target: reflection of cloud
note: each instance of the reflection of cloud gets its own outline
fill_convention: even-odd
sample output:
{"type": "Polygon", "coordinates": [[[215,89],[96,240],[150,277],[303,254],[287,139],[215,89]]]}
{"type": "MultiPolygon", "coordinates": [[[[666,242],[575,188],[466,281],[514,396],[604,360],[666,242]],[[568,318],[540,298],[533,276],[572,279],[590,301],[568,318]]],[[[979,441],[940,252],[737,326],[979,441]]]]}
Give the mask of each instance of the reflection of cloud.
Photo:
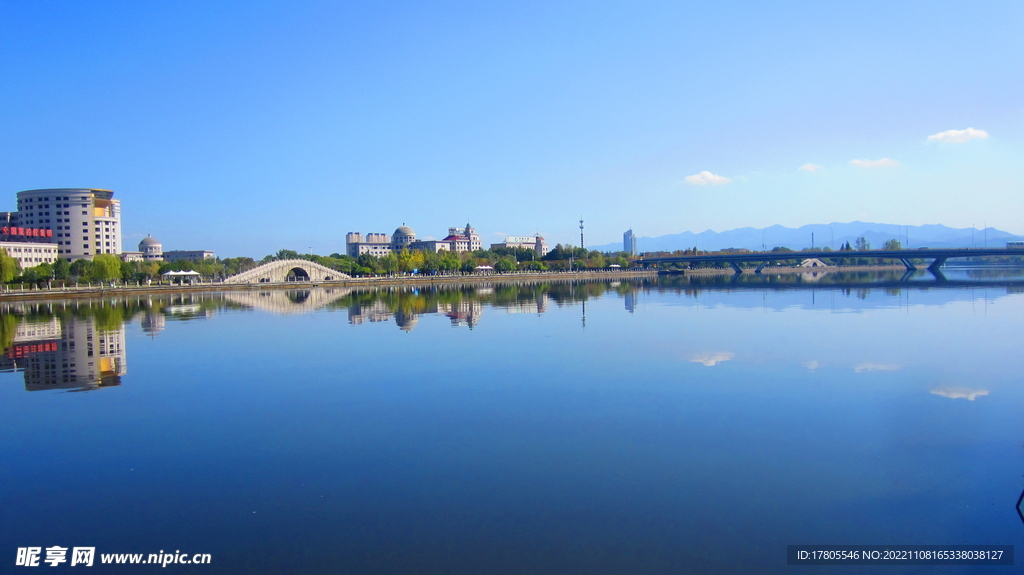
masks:
{"type": "Polygon", "coordinates": [[[684,178],[686,182],[695,185],[719,185],[731,182],[732,180],[726,177],[714,174],[708,171],[701,171],[700,173],[688,176],[684,178]]]}
{"type": "Polygon", "coordinates": [[[949,130],[928,136],[927,140],[931,142],[956,143],[963,143],[975,139],[984,139],[989,137],[989,134],[983,130],[979,130],[969,127],[964,130],[949,130]]]}
{"type": "Polygon", "coordinates": [[[702,353],[696,354],[689,360],[692,362],[701,363],[705,366],[713,366],[721,362],[729,361],[735,357],[735,353],[731,352],[706,352],[702,353]]]}
{"type": "Polygon", "coordinates": [[[882,158],[878,160],[856,159],[850,161],[850,164],[856,167],[861,168],[895,167],[899,165],[898,161],[887,158],[882,158]]]}
{"type": "Polygon", "coordinates": [[[820,362],[817,360],[811,360],[803,363],[803,366],[809,371],[813,372],[820,367],[820,362]]]}
{"type": "Polygon", "coordinates": [[[897,365],[885,364],[862,363],[854,367],[854,371],[857,373],[873,372],[878,371],[894,371],[900,369],[901,366],[897,365]]]}
{"type": "Polygon", "coordinates": [[[954,399],[962,398],[973,402],[977,396],[984,396],[989,394],[989,390],[982,390],[953,387],[946,387],[944,388],[938,388],[930,390],[930,393],[954,399]]]}

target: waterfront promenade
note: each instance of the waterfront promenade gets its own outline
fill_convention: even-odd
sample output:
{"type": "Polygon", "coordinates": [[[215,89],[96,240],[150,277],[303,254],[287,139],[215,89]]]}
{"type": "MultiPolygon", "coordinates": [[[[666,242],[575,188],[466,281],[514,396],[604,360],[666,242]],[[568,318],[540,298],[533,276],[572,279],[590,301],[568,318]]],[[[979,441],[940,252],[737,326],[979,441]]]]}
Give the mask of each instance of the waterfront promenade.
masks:
{"type": "Polygon", "coordinates": [[[0,294],[0,301],[59,299],[71,297],[93,297],[100,295],[145,294],[218,291],[238,291],[276,289],[298,289],[316,287],[369,287],[399,285],[460,284],[526,281],[534,282],[541,281],[602,280],[624,278],[652,277],[658,274],[652,270],[589,270],[573,272],[524,272],[436,275],[400,274],[384,276],[349,278],[332,281],[297,281],[252,283],[200,282],[190,284],[168,283],[139,284],[135,283],[112,283],[45,288],[33,288],[11,289],[8,285],[0,294]]]}

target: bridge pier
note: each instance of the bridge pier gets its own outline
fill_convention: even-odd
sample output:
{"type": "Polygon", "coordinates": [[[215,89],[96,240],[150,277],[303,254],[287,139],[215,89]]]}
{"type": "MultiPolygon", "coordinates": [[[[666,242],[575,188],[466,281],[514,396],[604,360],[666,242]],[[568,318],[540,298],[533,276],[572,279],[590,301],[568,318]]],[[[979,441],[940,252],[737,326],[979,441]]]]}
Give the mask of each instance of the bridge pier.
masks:
{"type": "Polygon", "coordinates": [[[913,271],[917,270],[917,267],[911,263],[905,258],[900,258],[899,261],[905,266],[908,271],[913,271]]]}
{"type": "Polygon", "coordinates": [[[735,273],[736,274],[738,275],[743,273],[743,271],[735,261],[729,261],[730,266],[731,266],[735,273]]]}
{"type": "Polygon", "coordinates": [[[947,258],[945,257],[936,257],[928,267],[929,271],[933,271],[937,270],[946,262],[947,258]]]}
{"type": "Polygon", "coordinates": [[[768,261],[764,261],[756,268],[754,273],[757,274],[761,274],[763,269],[763,268],[767,266],[769,262],[768,261]]]}

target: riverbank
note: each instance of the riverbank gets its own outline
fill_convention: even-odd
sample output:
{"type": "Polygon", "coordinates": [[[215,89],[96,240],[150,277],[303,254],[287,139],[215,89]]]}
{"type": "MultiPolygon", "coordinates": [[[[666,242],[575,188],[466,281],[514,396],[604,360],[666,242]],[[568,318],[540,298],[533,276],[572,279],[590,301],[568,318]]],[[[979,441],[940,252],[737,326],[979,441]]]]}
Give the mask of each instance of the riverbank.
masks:
{"type": "MultiPolygon", "coordinates": [[[[889,271],[897,270],[901,271],[906,270],[905,266],[898,264],[895,265],[836,266],[822,267],[805,267],[789,266],[769,267],[763,268],[759,275],[800,274],[811,273],[818,274],[854,272],[889,271]]],[[[689,269],[680,275],[734,275],[735,271],[731,267],[723,268],[705,268],[689,269]]],[[[756,275],[754,268],[743,268],[742,275],[756,275]]]]}
{"type": "Polygon", "coordinates": [[[289,289],[307,289],[317,287],[346,288],[363,288],[400,285],[406,286],[446,284],[464,284],[469,285],[481,283],[528,281],[608,280],[653,277],[657,275],[656,270],[626,270],[619,271],[541,272],[522,272],[485,274],[429,276],[409,275],[356,278],[325,282],[287,282],[244,284],[233,284],[218,282],[198,284],[85,286],[44,289],[9,290],[0,292],[0,301],[42,300],[130,295],[149,295],[221,291],[239,291],[289,289]]]}

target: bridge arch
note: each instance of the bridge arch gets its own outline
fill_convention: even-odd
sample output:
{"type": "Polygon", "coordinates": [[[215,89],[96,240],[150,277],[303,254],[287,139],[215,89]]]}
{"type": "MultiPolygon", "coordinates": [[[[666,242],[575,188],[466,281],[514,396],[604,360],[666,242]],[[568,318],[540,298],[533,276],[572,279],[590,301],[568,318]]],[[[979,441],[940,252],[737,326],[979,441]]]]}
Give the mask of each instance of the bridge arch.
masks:
{"type": "Polygon", "coordinates": [[[320,282],[350,279],[349,275],[345,274],[308,260],[296,259],[272,261],[225,279],[223,283],[263,283],[294,282],[320,282]]]}

